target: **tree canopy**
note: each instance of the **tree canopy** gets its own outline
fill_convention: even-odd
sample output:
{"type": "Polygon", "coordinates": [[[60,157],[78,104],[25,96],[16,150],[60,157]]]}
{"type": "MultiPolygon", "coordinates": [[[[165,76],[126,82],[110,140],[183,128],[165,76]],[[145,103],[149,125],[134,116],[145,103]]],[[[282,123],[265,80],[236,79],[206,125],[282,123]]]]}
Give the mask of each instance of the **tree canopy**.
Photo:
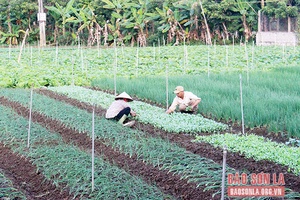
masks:
{"type": "MultiPolygon", "coordinates": [[[[62,45],[67,45],[80,43],[91,46],[96,44],[111,45],[115,42],[119,45],[127,44],[143,46],[151,45],[160,40],[164,39],[167,44],[177,45],[183,42],[198,43],[207,43],[209,38],[219,43],[228,42],[235,37],[236,39],[243,38],[248,41],[254,38],[252,33],[257,30],[257,19],[259,10],[266,14],[277,18],[298,17],[300,0],[257,1],[243,0],[169,0],[163,1],[149,0],[49,0],[44,2],[45,12],[47,17],[46,26],[46,36],[47,44],[53,45],[57,44],[62,45]]],[[[25,30],[29,29],[29,34],[27,42],[34,43],[38,41],[39,37],[39,28],[37,19],[38,7],[38,2],[31,0],[0,0],[0,43],[4,43],[16,45],[24,35],[25,30]]]]}

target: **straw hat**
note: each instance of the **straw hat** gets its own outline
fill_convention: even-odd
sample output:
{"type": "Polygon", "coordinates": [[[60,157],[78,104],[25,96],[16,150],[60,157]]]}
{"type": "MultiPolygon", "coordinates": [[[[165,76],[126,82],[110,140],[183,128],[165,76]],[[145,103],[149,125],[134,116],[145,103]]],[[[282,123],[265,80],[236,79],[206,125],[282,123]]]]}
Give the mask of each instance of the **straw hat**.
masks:
{"type": "Polygon", "coordinates": [[[184,91],[184,88],[181,86],[177,86],[175,89],[174,93],[177,94],[180,92],[184,91]]]}
{"type": "Polygon", "coordinates": [[[122,92],[122,93],[115,97],[115,100],[122,99],[128,99],[128,101],[133,101],[133,100],[126,92],[122,92]]]}

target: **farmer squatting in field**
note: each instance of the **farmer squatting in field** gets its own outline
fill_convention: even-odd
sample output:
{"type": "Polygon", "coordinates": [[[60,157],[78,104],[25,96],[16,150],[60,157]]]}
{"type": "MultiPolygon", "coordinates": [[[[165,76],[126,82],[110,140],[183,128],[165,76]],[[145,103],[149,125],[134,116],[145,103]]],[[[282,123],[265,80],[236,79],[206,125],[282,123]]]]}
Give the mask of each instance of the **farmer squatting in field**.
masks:
{"type": "Polygon", "coordinates": [[[129,114],[132,116],[136,116],[136,112],[131,109],[129,103],[127,103],[133,101],[133,99],[125,92],[124,92],[119,95],[115,97],[115,101],[111,104],[106,113],[106,118],[109,119],[117,120],[118,122],[124,126],[132,127],[135,123],[135,121],[130,121],[126,123],[124,123],[125,119],[129,116],[129,114]]]}
{"type": "Polygon", "coordinates": [[[179,111],[185,113],[189,113],[196,114],[198,109],[198,105],[201,101],[201,98],[198,97],[194,94],[192,92],[184,91],[184,88],[181,86],[177,86],[175,89],[174,94],[175,92],[176,96],[173,101],[171,105],[167,111],[165,112],[169,114],[175,111],[178,105],[179,108],[179,111]]]}

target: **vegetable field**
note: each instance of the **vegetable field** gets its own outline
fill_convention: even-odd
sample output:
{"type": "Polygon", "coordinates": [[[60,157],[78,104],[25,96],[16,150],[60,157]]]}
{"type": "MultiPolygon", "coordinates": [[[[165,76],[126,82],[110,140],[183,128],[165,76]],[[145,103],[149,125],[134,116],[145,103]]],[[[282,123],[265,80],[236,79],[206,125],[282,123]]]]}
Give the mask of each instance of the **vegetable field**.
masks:
{"type": "MultiPolygon", "coordinates": [[[[297,47],[256,47],[251,45],[246,47],[234,46],[173,47],[131,48],[120,47],[108,49],[86,49],[73,47],[48,49],[25,48],[19,63],[16,58],[19,52],[15,49],[1,49],[0,53],[4,59],[1,61],[0,118],[0,199],[192,199],[222,199],[223,147],[227,148],[226,163],[226,175],[235,173],[258,174],[262,172],[268,174],[280,173],[284,175],[285,199],[300,199],[300,166],[299,129],[298,123],[300,104],[298,84],[300,71],[297,66],[299,60],[297,47]],[[116,94],[125,91],[135,99],[130,104],[138,114],[134,119],[137,123],[131,128],[123,127],[115,122],[104,118],[106,110],[116,94]],[[165,113],[166,107],[170,105],[174,96],[173,91],[176,85],[183,85],[186,89],[199,95],[202,99],[197,115],[175,113],[170,115],[165,113]],[[241,120],[241,89],[243,98],[244,126],[241,120]],[[244,127],[246,133],[241,133],[244,127]]],[[[225,185],[225,199],[236,199],[227,195],[228,181],[226,176],[225,185]]],[[[270,199],[266,197],[250,197],[245,199],[270,199]]]]}

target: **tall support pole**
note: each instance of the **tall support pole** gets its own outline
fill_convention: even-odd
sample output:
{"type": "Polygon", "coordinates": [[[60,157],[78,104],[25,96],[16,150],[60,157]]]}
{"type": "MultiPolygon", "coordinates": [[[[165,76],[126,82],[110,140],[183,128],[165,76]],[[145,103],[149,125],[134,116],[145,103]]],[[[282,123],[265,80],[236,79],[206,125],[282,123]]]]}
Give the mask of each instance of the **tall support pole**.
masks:
{"type": "Polygon", "coordinates": [[[199,0],[200,5],[201,9],[202,12],[201,12],[203,16],[207,32],[207,43],[208,45],[212,45],[211,39],[210,32],[206,18],[203,8],[201,0],[199,0]]]}
{"type": "Polygon", "coordinates": [[[45,28],[46,20],[46,13],[44,13],[43,2],[43,0],[38,0],[39,9],[38,10],[38,16],[37,14],[39,24],[40,32],[40,45],[41,47],[46,46],[45,28]]]}
{"type": "Polygon", "coordinates": [[[221,196],[221,200],[224,200],[225,192],[225,187],[226,171],[226,160],[227,152],[227,148],[225,145],[223,148],[223,161],[222,176],[222,181],[221,196]]]}

